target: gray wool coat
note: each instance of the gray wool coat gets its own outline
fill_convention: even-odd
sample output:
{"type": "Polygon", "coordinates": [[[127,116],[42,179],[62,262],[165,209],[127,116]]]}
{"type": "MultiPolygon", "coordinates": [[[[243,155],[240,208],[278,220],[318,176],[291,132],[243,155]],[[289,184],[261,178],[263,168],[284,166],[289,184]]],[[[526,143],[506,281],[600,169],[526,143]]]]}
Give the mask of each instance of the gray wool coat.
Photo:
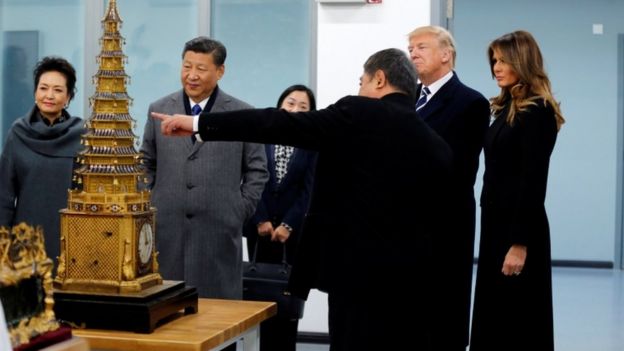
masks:
{"type": "Polygon", "coordinates": [[[48,127],[39,116],[38,108],[34,107],[29,113],[15,121],[9,131],[0,158],[0,226],[8,227],[24,222],[32,226],[42,226],[47,256],[57,264],[57,258],[60,253],[60,210],[67,207],[67,194],[72,185],[74,158],[83,147],[80,142],[81,136],[85,131],[82,118],[70,116],[65,109],[62,113],[65,120],[48,127]]]}
{"type": "MultiPolygon", "coordinates": [[[[163,136],[160,131],[160,123],[149,116],[152,111],[170,114],[186,114],[184,100],[186,96],[180,90],[150,104],[141,148],[149,186],[152,190],[152,204],[157,208],[156,219],[156,242],[159,255],[160,272],[165,280],[185,280],[187,285],[197,287],[200,297],[211,298],[242,299],[242,229],[244,224],[253,214],[268,178],[264,148],[261,144],[238,142],[192,142],[191,138],[174,138],[163,136]]],[[[238,110],[252,107],[220,90],[211,112],[238,110]]]]}

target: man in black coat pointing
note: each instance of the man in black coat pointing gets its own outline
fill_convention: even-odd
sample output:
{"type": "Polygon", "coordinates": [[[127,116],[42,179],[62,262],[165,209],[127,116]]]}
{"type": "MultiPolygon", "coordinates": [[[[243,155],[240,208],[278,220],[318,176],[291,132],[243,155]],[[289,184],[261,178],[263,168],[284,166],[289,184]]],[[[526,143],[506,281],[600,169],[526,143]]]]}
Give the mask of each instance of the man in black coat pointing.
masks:
{"type": "Polygon", "coordinates": [[[162,134],[181,136],[196,135],[200,141],[219,140],[282,144],[318,151],[318,160],[310,208],[305,220],[301,241],[290,281],[293,293],[306,297],[311,287],[327,292],[329,303],[329,327],[331,350],[388,350],[393,349],[432,350],[429,326],[429,319],[433,309],[430,299],[435,287],[430,283],[431,238],[438,234],[438,216],[446,198],[444,185],[450,171],[451,152],[447,144],[424,123],[414,110],[416,91],[416,74],[406,54],[398,49],[386,49],[373,54],[365,63],[358,96],[346,96],[323,110],[293,114],[279,109],[259,109],[207,114],[194,117],[153,113],[154,118],[160,119],[162,134]],[[416,282],[409,280],[418,277],[416,282]]]}

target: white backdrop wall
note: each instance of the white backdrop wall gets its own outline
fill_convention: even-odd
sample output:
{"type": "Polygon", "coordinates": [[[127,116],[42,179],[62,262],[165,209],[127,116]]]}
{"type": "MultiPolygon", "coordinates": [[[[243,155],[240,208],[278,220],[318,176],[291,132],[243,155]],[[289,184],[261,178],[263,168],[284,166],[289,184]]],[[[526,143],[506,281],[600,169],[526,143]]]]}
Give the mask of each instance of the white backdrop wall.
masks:
{"type": "MultiPolygon", "coordinates": [[[[320,109],[347,95],[357,95],[362,68],[365,61],[373,52],[392,47],[406,50],[408,33],[415,28],[430,23],[430,1],[387,0],[380,4],[318,4],[317,39],[317,104],[320,109]]],[[[326,294],[313,290],[305,307],[305,314],[299,325],[299,332],[327,332],[327,303],[326,294]]]]}
{"type": "Polygon", "coordinates": [[[406,50],[407,44],[407,34],[416,27],[430,23],[430,1],[400,0],[387,0],[380,4],[318,4],[317,61],[317,82],[318,108],[325,107],[346,95],[357,95],[359,80],[365,60],[376,51],[392,47],[406,50]]]}

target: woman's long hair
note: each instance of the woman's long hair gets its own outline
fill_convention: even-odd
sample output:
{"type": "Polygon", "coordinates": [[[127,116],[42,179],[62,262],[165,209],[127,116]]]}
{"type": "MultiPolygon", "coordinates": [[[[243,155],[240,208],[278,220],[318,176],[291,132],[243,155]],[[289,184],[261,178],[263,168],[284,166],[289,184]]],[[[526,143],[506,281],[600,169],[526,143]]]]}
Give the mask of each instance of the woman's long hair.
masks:
{"type": "Polygon", "coordinates": [[[559,104],[552,95],[550,81],[544,69],[542,55],[537,43],[531,34],[525,31],[517,31],[503,35],[495,40],[488,46],[488,59],[490,63],[492,76],[494,77],[494,52],[498,51],[505,63],[509,64],[520,80],[514,86],[503,88],[498,96],[490,99],[492,112],[495,117],[499,117],[508,102],[510,106],[506,119],[509,124],[513,125],[517,113],[525,110],[531,105],[535,105],[539,102],[551,106],[554,111],[558,130],[565,121],[561,113],[559,104]]]}

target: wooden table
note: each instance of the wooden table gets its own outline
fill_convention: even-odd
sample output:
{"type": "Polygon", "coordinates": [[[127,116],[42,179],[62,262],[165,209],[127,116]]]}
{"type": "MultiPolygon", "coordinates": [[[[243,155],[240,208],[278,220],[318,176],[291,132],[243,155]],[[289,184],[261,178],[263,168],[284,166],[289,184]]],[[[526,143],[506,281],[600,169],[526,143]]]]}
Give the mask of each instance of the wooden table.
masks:
{"type": "Polygon", "coordinates": [[[242,339],[244,351],[259,351],[259,324],[277,313],[276,303],[232,300],[199,299],[198,313],[189,315],[177,314],[173,319],[158,327],[150,334],[142,334],[122,331],[87,329],[76,329],[72,331],[74,335],[87,339],[92,350],[103,350],[144,351],[151,350],[184,351],[189,350],[198,351],[219,350],[242,339]]]}

